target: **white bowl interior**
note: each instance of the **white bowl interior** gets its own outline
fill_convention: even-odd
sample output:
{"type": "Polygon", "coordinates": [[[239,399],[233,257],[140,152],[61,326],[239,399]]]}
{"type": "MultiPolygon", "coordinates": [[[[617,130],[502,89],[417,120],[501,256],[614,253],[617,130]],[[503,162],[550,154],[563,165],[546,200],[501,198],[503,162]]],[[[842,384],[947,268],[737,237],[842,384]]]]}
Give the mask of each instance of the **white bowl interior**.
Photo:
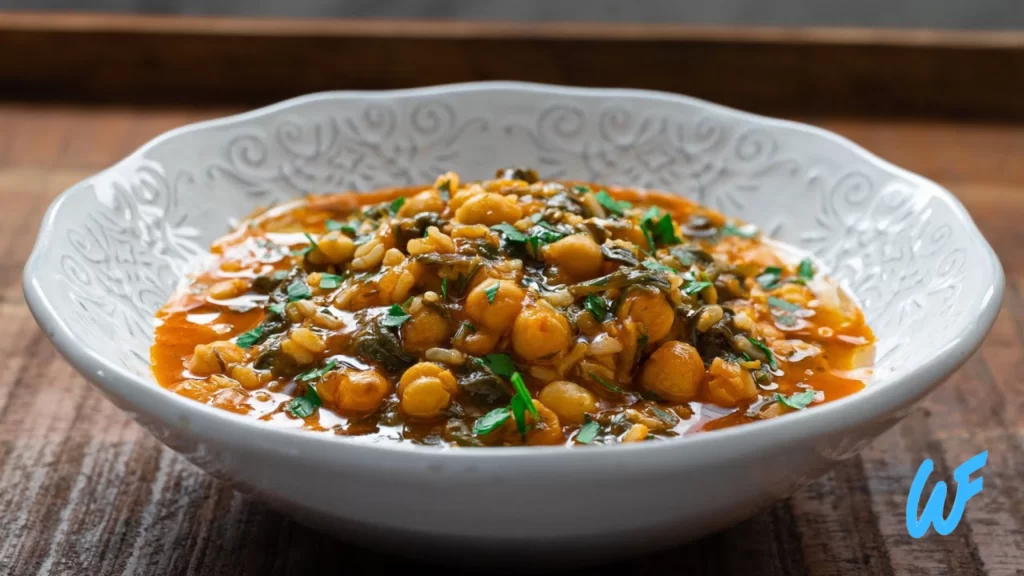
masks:
{"type": "Polygon", "coordinates": [[[227,231],[230,222],[257,207],[307,194],[428,183],[445,170],[456,170],[466,179],[486,178],[497,168],[518,165],[535,167],[544,178],[571,178],[673,191],[760,226],[768,235],[810,251],[857,297],[878,340],[874,383],[879,385],[920,368],[953,347],[963,336],[988,327],[978,321],[1002,287],[999,264],[958,201],[939,186],[878,159],[838,136],[807,126],[750,115],[689,98],[642,91],[578,89],[511,83],[485,83],[381,93],[327,93],[305,97],[246,114],[178,129],[159,138],[115,166],[73,187],[49,214],[31,265],[40,295],[93,354],[148,380],[154,315],[184,274],[201,258],[210,242],[227,231]]]}

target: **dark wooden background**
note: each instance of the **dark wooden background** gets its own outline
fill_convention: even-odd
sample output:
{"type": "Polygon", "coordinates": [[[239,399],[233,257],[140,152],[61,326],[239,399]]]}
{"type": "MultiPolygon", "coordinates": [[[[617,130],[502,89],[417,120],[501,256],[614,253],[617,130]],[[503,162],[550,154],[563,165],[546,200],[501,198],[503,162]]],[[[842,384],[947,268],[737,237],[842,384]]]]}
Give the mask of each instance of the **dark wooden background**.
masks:
{"type": "MultiPolygon", "coordinates": [[[[171,67],[121,77],[148,57],[174,61],[170,46],[200,56],[180,35],[199,34],[215,71],[241,53],[265,54],[263,23],[207,22],[204,34],[180,23],[114,36],[113,45],[127,50],[135,34],[138,49],[108,70],[65,49],[86,50],[90,31],[80,20],[0,19],[0,185],[0,574],[289,574],[396,569],[423,571],[416,563],[360,550],[296,524],[198,471],[147,435],[75,374],[38,330],[21,297],[21,271],[46,206],[62,189],[114,162],[158,133],[178,125],[241,110],[254,95],[239,93],[239,86],[260,88],[257,99],[310,88],[318,71],[316,54],[292,62],[297,82],[285,87],[259,87],[255,79],[227,74],[219,82],[171,67]],[[188,95],[208,84],[221,92],[188,95]],[[227,34],[233,48],[214,48],[227,34]],[[138,80],[146,89],[120,88],[138,80]],[[31,69],[30,62],[53,66],[49,69],[31,69]],[[6,50],[20,41],[23,51],[6,50]]],[[[736,33],[666,30],[659,34],[673,37],[662,49],[701,50],[704,58],[742,65],[736,54],[764,45],[773,59],[793,50],[800,74],[828,75],[831,95],[848,95],[825,104],[790,88],[751,87],[735,79],[731,85],[705,68],[687,82],[698,88],[704,81],[731,102],[769,98],[750,107],[807,121],[841,133],[894,162],[944,184],[963,201],[1003,261],[1008,282],[1003,308],[981,351],[896,428],[810,486],[739,526],[674,550],[580,573],[831,575],[898,574],[1024,574],[1024,318],[1021,281],[1024,274],[1024,135],[1022,93],[972,94],[962,85],[889,103],[854,80],[869,75],[871,35],[863,32],[823,33],[752,32],[746,41],[736,33]],[[969,502],[964,520],[951,535],[910,539],[905,527],[906,494],[918,465],[930,457],[946,481],[955,467],[984,448],[990,451],[982,493],[969,502]],[[856,60],[835,70],[819,62],[820,51],[839,50],[856,60]],[[888,107],[887,117],[871,113],[888,107]]],[[[920,67],[907,72],[920,89],[939,86],[949,79],[975,73],[983,86],[1024,82],[1022,39],[1012,35],[989,38],[884,33],[877,42],[905,59],[924,58],[920,67]],[[980,68],[943,75],[943,55],[954,54],[980,68]],[[920,56],[920,46],[929,46],[933,57],[920,56]]],[[[286,39],[318,33],[324,42],[344,42],[347,37],[327,24],[292,29],[282,23],[276,35],[286,39]]],[[[603,49],[645,34],[639,29],[615,29],[603,49]]],[[[375,71],[385,84],[426,83],[426,77],[389,79],[384,68],[375,71]]],[[[663,81],[624,71],[619,83],[656,84],[663,81]]],[[[472,41],[439,56],[457,65],[472,41]]],[[[338,86],[378,85],[359,76],[341,76],[338,86]]],[[[592,84],[608,83],[615,73],[594,73],[592,84]]],[[[461,80],[478,72],[468,67],[457,74],[461,80]]],[[[512,46],[521,30],[507,33],[512,46]]]]}

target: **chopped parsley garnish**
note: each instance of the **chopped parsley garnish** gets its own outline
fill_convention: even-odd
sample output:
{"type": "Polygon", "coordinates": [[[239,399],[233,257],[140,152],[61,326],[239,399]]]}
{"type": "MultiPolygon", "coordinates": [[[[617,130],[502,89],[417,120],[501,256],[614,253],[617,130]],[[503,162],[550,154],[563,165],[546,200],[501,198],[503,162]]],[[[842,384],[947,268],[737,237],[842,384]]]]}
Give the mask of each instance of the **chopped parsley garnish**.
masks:
{"type": "Polygon", "coordinates": [[[497,293],[499,289],[500,285],[500,280],[492,286],[483,290],[487,298],[489,304],[493,304],[497,293]]]}
{"type": "Polygon", "coordinates": [[[389,206],[389,211],[393,214],[397,214],[398,212],[404,204],[406,200],[405,196],[399,196],[392,201],[389,206]]]}
{"type": "Polygon", "coordinates": [[[307,384],[304,396],[293,398],[288,404],[287,409],[290,413],[299,418],[307,418],[316,412],[318,408],[322,405],[322,401],[313,384],[307,384]]]}
{"type": "Polygon", "coordinates": [[[338,363],[334,360],[330,360],[322,367],[310,370],[298,376],[298,381],[306,382],[318,379],[328,372],[336,368],[338,363]]]}
{"type": "MultiPolygon", "coordinates": [[[[521,437],[525,440],[527,429],[525,414],[527,405],[523,398],[517,394],[511,399],[509,407],[511,411],[515,421],[517,429],[521,437]]],[[[529,406],[533,406],[531,399],[529,406]]]]}
{"type": "Polygon", "coordinates": [[[756,277],[756,281],[765,289],[772,289],[777,285],[781,277],[783,270],[779,267],[767,267],[761,274],[756,277]]]}
{"type": "Polygon", "coordinates": [[[726,224],[720,228],[719,232],[721,236],[735,236],[748,239],[753,238],[757,235],[758,231],[757,227],[751,224],[746,224],[738,227],[732,224],[726,224]]]}
{"type": "Polygon", "coordinates": [[[616,385],[602,378],[595,373],[591,370],[588,370],[589,376],[601,385],[610,391],[619,394],[623,393],[622,389],[616,385]]]}
{"type": "MultiPolygon", "coordinates": [[[[566,236],[551,225],[538,219],[535,222],[534,232],[528,234],[522,232],[513,226],[507,223],[501,223],[492,227],[492,230],[501,232],[507,241],[518,243],[525,243],[528,248],[528,252],[535,257],[539,254],[541,244],[546,244],[554,242],[566,236]]],[[[538,213],[533,216],[539,216],[538,213]]]]}
{"type": "Polygon", "coordinates": [[[626,209],[628,209],[632,206],[629,202],[623,201],[617,201],[609,195],[608,191],[602,190],[595,194],[595,198],[599,204],[611,213],[618,216],[623,216],[626,209]]]}
{"type": "Polygon", "coordinates": [[[284,270],[278,270],[271,275],[271,279],[275,282],[281,282],[289,277],[289,272],[284,270]]]}
{"type": "Polygon", "coordinates": [[[442,199],[447,203],[450,199],[450,188],[451,184],[450,180],[446,180],[436,187],[442,199]]]}
{"type": "Polygon", "coordinates": [[[670,215],[666,212],[663,215],[657,207],[651,207],[645,214],[641,222],[641,226],[653,250],[655,244],[671,245],[680,243],[680,239],[676,236],[673,222],[670,215]]]}
{"type": "Polygon", "coordinates": [[[492,353],[480,358],[479,361],[495,374],[504,378],[511,378],[516,372],[516,368],[510,356],[502,353],[492,353]]]}
{"type": "Polygon", "coordinates": [[[262,335],[264,326],[260,325],[238,336],[236,343],[240,348],[248,348],[256,344],[262,335]]]}
{"type": "Polygon", "coordinates": [[[642,265],[646,268],[653,271],[658,271],[672,273],[677,272],[672,268],[662,264],[650,259],[643,261],[642,265]]]}
{"type": "Polygon", "coordinates": [[[764,343],[747,335],[747,340],[753,345],[762,351],[767,356],[767,362],[772,369],[777,368],[777,364],[772,350],[764,343]]]}
{"type": "Polygon", "coordinates": [[[799,264],[797,272],[800,279],[806,281],[812,280],[814,276],[814,269],[813,262],[809,258],[805,258],[799,264]]]}
{"type": "Polygon", "coordinates": [[[501,223],[492,227],[492,230],[501,231],[509,241],[516,242],[524,242],[527,240],[527,236],[510,224],[506,223],[501,223]]]}
{"type": "Polygon", "coordinates": [[[775,394],[775,399],[779,402],[788,407],[797,410],[803,410],[815,400],[816,394],[815,390],[806,390],[804,391],[795,393],[789,396],[778,393],[775,394]]]}
{"type": "Polygon", "coordinates": [[[656,249],[656,244],[653,236],[648,228],[642,226],[641,230],[643,234],[648,246],[648,250],[644,252],[653,254],[656,249]]]}
{"type": "Polygon", "coordinates": [[[692,296],[697,294],[713,285],[712,282],[706,281],[691,281],[682,290],[684,294],[692,296]]]}
{"type": "Polygon", "coordinates": [[[587,296],[584,302],[584,308],[591,313],[597,322],[603,322],[607,315],[608,311],[608,307],[606,301],[602,298],[592,294],[587,296]]]}
{"type": "Polygon", "coordinates": [[[578,194],[586,194],[591,192],[591,189],[589,187],[580,185],[575,185],[571,187],[571,191],[578,194]]]}
{"type": "Polygon", "coordinates": [[[285,314],[285,303],[274,303],[276,304],[271,304],[268,308],[269,311],[279,316],[283,317],[285,314]]]}
{"type": "Polygon", "coordinates": [[[290,253],[295,256],[303,256],[308,254],[318,247],[316,240],[308,233],[304,233],[304,235],[309,242],[308,245],[301,249],[294,250],[290,253]]]}
{"type": "Polygon", "coordinates": [[[384,326],[392,327],[396,327],[400,326],[412,317],[404,311],[402,307],[397,304],[392,304],[388,310],[387,314],[382,322],[384,326]]]}
{"type": "Polygon", "coordinates": [[[592,420],[588,420],[580,429],[576,437],[576,441],[583,444],[590,444],[594,440],[601,429],[600,425],[596,422],[592,420]]]}
{"type": "Polygon", "coordinates": [[[344,232],[354,237],[357,233],[356,227],[351,224],[328,219],[325,224],[326,230],[331,231],[337,231],[344,232]]]}
{"type": "Polygon", "coordinates": [[[536,420],[540,419],[539,413],[521,376],[518,372],[512,374],[510,379],[517,393],[517,397],[521,397],[530,413],[536,420]]]}
{"type": "Polygon", "coordinates": [[[345,277],[341,275],[322,273],[320,279],[319,288],[324,289],[334,289],[338,287],[345,277]]]}
{"type": "MultiPolygon", "coordinates": [[[[512,398],[508,406],[493,410],[479,419],[474,425],[474,434],[480,435],[489,433],[499,427],[507,421],[510,413],[514,417],[516,425],[521,437],[525,439],[527,428],[525,416],[527,411],[533,416],[535,421],[540,421],[540,415],[521,376],[518,372],[512,372],[510,379],[515,390],[515,394],[512,398]]],[[[493,354],[487,356],[506,356],[502,354],[493,354]]],[[[511,364],[511,360],[507,359],[507,363],[511,364]]]]}
{"type": "Polygon", "coordinates": [[[533,233],[532,237],[539,238],[540,241],[546,243],[553,243],[565,237],[566,235],[547,222],[541,220],[534,223],[539,230],[533,233]]]}
{"type": "Polygon", "coordinates": [[[772,307],[780,309],[789,312],[795,312],[803,309],[797,305],[773,296],[769,296],[767,299],[767,303],[772,307]]]}
{"type": "Polygon", "coordinates": [[[441,286],[442,299],[447,299],[448,295],[448,281],[447,277],[443,278],[442,277],[441,286]]]}
{"type": "Polygon", "coordinates": [[[291,302],[311,298],[311,292],[304,279],[296,278],[287,288],[287,294],[289,302],[291,302]]]}
{"type": "Polygon", "coordinates": [[[507,421],[511,414],[508,406],[495,409],[482,416],[475,421],[472,432],[476,435],[485,435],[502,426],[507,421]]]}

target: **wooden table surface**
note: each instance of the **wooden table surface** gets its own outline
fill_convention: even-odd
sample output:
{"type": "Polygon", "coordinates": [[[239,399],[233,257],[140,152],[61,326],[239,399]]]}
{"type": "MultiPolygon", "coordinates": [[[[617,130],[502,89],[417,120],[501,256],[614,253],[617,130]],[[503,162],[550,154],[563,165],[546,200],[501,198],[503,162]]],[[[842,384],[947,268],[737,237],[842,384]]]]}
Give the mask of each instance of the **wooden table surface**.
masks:
{"type": "MultiPolygon", "coordinates": [[[[0,574],[295,574],[318,569],[335,573],[372,567],[415,568],[413,563],[360,550],[294,523],[206,475],[158,443],[89,386],[59,356],[34,323],[21,296],[21,271],[47,204],[64,188],[122,157],[149,138],[171,127],[229,111],[59,107],[0,104],[0,339],[0,574]]],[[[739,526],[671,551],[602,568],[609,573],[827,575],[900,574],[1024,574],[1024,393],[1018,381],[1024,374],[1024,250],[1024,161],[1024,125],[812,118],[807,120],[843,134],[885,157],[946,185],[962,199],[1003,261],[1008,282],[1003,308],[981,351],[897,427],[805,489],[739,526]],[[930,457],[947,480],[956,466],[983,449],[989,449],[983,492],[969,503],[964,520],[951,535],[912,539],[905,528],[904,509],[911,480],[920,462],[930,457]]]]}

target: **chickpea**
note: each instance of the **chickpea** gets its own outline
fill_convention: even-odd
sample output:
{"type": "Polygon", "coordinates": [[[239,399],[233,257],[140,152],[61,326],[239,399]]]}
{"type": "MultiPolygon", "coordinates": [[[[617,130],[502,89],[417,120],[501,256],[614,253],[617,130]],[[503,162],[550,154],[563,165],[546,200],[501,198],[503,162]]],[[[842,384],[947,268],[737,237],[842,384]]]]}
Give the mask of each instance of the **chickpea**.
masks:
{"type": "Polygon", "coordinates": [[[708,382],[708,396],[712,403],[724,407],[733,407],[754,399],[757,395],[757,388],[749,372],[736,364],[728,362],[716,357],[712,363],[709,372],[710,378],[708,382]]]}
{"type": "Polygon", "coordinates": [[[386,378],[378,370],[371,369],[362,371],[358,370],[346,370],[332,371],[323,376],[317,390],[324,404],[342,411],[365,413],[373,412],[379,408],[389,391],[390,386],[386,378]]]}
{"type": "Polygon", "coordinates": [[[409,352],[421,353],[430,348],[443,346],[447,343],[452,333],[451,327],[445,316],[435,309],[429,306],[422,306],[418,312],[412,315],[410,319],[402,325],[401,330],[403,347],[409,352]]]}
{"type": "Polygon", "coordinates": [[[316,246],[309,253],[307,257],[310,262],[314,264],[339,264],[352,259],[355,249],[353,240],[337,231],[330,231],[321,237],[317,242],[316,246]]]}
{"type": "Polygon", "coordinates": [[[697,350],[689,344],[677,341],[669,341],[660,346],[645,362],[641,375],[641,384],[648,390],[672,402],[687,402],[696,398],[705,375],[703,362],[697,350]]]}
{"type": "Polygon", "coordinates": [[[543,259],[549,264],[556,266],[567,275],[578,281],[594,278],[601,272],[603,258],[600,246],[593,240],[589,234],[576,234],[561,239],[545,246],[542,250],[543,259]]]}
{"type": "Polygon", "coordinates": [[[473,196],[467,200],[456,210],[455,220],[463,224],[482,224],[492,226],[501,223],[512,223],[522,218],[522,209],[518,206],[516,196],[507,197],[496,193],[485,193],[473,196]]]}
{"type": "MultiPolygon", "coordinates": [[[[535,400],[533,402],[540,416],[540,422],[534,425],[534,418],[528,410],[525,417],[529,430],[526,434],[526,445],[557,445],[565,441],[561,423],[556,413],[539,401],[535,400]]],[[[522,440],[513,416],[503,425],[503,440],[509,444],[521,444],[522,440]]]]}
{"type": "Polygon", "coordinates": [[[499,335],[491,331],[478,329],[477,331],[468,334],[464,337],[454,343],[455,348],[470,355],[481,356],[491,352],[497,344],[499,339],[499,335]]]}
{"type": "Polygon", "coordinates": [[[420,213],[431,212],[439,213],[444,211],[445,207],[445,203],[437,190],[432,189],[423,191],[408,198],[399,210],[397,215],[401,217],[410,217],[420,213]]]}
{"type": "Polygon", "coordinates": [[[400,408],[408,416],[415,419],[430,419],[438,416],[450,405],[451,395],[439,377],[424,376],[416,379],[402,386],[400,394],[400,408]]]}
{"type": "Polygon", "coordinates": [[[618,312],[618,318],[622,320],[629,318],[635,322],[642,325],[651,342],[657,341],[668,335],[674,322],[675,314],[670,304],[660,292],[649,290],[632,290],[625,299],[618,312]]]}
{"type": "Polygon", "coordinates": [[[456,380],[453,374],[444,367],[438,364],[431,362],[419,362],[406,370],[401,377],[399,384],[399,393],[406,386],[418,379],[425,377],[431,377],[438,378],[441,382],[446,391],[453,395],[458,391],[456,380]]]}
{"type": "Polygon", "coordinates": [[[517,355],[526,361],[533,361],[550,358],[565,350],[571,342],[572,335],[567,319],[548,305],[535,305],[524,308],[516,317],[512,329],[512,342],[513,348],[517,355]]]}
{"type": "Polygon", "coordinates": [[[350,373],[348,378],[338,388],[339,397],[338,408],[345,411],[371,412],[379,408],[389,390],[388,380],[376,370],[364,370],[350,373]]]}
{"type": "Polygon", "coordinates": [[[539,400],[553,411],[562,422],[578,425],[583,424],[585,413],[594,413],[597,409],[596,397],[587,389],[577,384],[566,381],[556,381],[548,384],[542,389],[538,396],[539,400]]]}
{"type": "Polygon", "coordinates": [[[204,376],[223,373],[229,364],[238,363],[245,359],[246,355],[245,351],[234,343],[227,341],[216,341],[212,343],[197,345],[194,349],[193,355],[188,364],[188,371],[198,376],[204,376]]]}
{"type": "Polygon", "coordinates": [[[513,322],[520,310],[525,295],[522,289],[512,282],[507,280],[488,279],[482,282],[472,289],[465,302],[465,310],[477,327],[483,327],[498,333],[504,332],[513,322]],[[488,299],[488,291],[494,296],[488,299]]]}

